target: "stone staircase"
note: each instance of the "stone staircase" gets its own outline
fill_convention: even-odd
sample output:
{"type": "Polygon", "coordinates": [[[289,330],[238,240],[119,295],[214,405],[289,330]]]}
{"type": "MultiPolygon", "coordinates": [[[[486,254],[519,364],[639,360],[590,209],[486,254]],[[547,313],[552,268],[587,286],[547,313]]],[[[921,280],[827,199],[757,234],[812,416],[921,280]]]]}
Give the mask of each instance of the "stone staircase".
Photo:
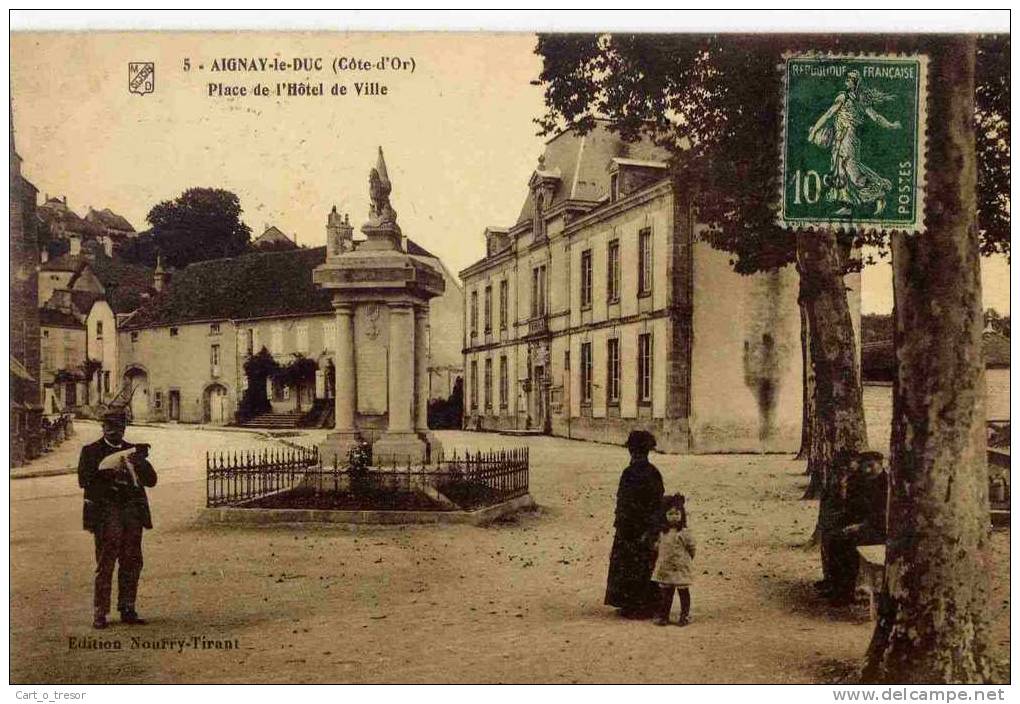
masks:
{"type": "Polygon", "coordinates": [[[275,412],[264,413],[250,418],[239,424],[242,427],[264,429],[291,429],[299,427],[302,420],[306,415],[305,411],[296,411],[292,412],[275,412]]]}

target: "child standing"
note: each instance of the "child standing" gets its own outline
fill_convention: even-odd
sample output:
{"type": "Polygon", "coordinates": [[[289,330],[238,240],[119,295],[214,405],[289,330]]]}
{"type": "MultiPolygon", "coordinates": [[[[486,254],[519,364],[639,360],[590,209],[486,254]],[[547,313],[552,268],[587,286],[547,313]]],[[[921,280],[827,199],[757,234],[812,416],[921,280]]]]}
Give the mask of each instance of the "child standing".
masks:
{"type": "Polygon", "coordinates": [[[684,495],[676,494],[664,497],[665,521],[656,545],[657,557],[652,577],[653,581],[659,584],[661,597],[660,612],[654,623],[661,626],[668,624],[674,591],[679,591],[681,610],[678,625],[683,626],[689,624],[691,601],[689,587],[693,578],[693,570],[692,565],[696,550],[695,541],[687,526],[687,518],[684,495]]]}

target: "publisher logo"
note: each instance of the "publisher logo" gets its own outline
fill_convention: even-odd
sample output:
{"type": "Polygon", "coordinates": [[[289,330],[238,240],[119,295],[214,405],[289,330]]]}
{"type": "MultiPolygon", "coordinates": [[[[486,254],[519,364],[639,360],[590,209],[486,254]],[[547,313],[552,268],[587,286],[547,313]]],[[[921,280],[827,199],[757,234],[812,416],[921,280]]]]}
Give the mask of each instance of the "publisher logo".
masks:
{"type": "Polygon", "coordinates": [[[129,92],[140,95],[154,92],[154,63],[150,62],[129,62],[129,92]]]}

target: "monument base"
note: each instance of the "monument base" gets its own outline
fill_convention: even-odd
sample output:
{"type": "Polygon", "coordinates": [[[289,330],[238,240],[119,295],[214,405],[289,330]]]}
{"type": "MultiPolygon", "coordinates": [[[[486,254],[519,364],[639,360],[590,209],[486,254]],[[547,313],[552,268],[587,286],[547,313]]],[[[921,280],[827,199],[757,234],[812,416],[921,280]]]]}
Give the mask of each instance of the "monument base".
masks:
{"type": "Polygon", "coordinates": [[[415,432],[398,433],[392,432],[384,432],[372,447],[372,464],[378,466],[416,464],[421,464],[426,461],[428,446],[415,432]]]}
{"type": "Polygon", "coordinates": [[[332,468],[335,464],[339,467],[347,467],[351,450],[361,442],[361,436],[356,430],[335,432],[328,434],[325,439],[318,447],[320,461],[322,468],[332,468]]]}

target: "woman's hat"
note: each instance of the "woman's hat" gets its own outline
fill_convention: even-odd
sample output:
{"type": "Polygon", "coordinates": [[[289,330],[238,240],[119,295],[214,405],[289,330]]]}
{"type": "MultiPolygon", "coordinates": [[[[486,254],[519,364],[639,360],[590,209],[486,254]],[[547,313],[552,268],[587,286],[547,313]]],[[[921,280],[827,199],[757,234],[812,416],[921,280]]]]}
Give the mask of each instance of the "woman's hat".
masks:
{"type": "Polygon", "coordinates": [[[647,452],[655,448],[656,442],[655,436],[646,431],[640,430],[635,430],[630,432],[626,442],[624,444],[628,449],[647,452]]]}

